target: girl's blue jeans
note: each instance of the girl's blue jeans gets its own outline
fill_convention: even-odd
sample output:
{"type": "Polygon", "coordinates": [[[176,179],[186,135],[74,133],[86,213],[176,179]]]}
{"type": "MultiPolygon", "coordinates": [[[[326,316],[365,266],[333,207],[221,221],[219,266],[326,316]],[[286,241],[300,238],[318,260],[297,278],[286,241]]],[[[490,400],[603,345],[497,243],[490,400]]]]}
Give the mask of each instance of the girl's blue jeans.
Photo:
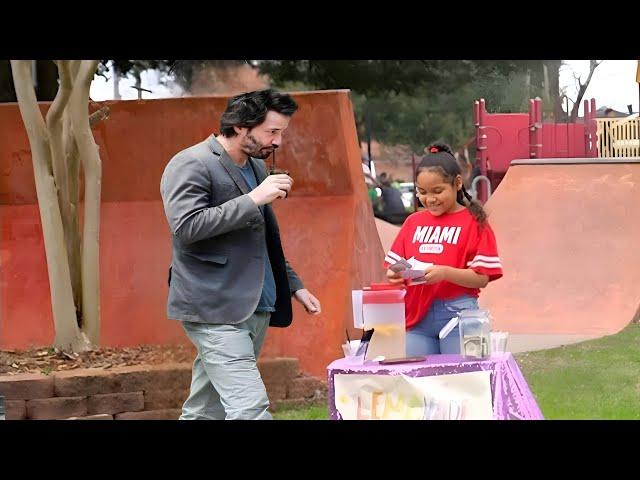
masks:
{"type": "Polygon", "coordinates": [[[478,309],[477,297],[466,295],[450,299],[434,301],[426,315],[417,325],[407,331],[406,344],[406,350],[407,356],[414,356],[434,354],[460,354],[459,335],[459,327],[457,326],[443,339],[439,340],[439,332],[452,318],[457,316],[462,310],[473,309],[478,309]]]}

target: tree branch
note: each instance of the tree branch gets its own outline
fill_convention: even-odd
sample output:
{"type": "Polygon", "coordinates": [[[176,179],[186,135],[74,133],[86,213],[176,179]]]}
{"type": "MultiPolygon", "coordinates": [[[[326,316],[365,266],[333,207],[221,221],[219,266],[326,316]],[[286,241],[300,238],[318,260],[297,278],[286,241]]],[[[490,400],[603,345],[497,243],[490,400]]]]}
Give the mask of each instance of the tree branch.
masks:
{"type": "Polygon", "coordinates": [[[594,60],[590,60],[590,70],[587,78],[585,84],[583,84],[578,80],[579,87],[576,100],[573,107],[570,118],[572,122],[577,118],[580,104],[584,95],[593,76],[594,72],[597,67],[601,62],[594,60]]]}
{"type": "MultiPolygon", "coordinates": [[[[51,147],[52,161],[54,177],[56,182],[58,199],[64,232],[64,239],[68,259],[74,303],[77,311],[81,311],[81,289],[79,257],[80,253],[79,232],[76,212],[77,204],[70,201],[70,174],[78,177],[78,172],[70,171],[65,153],[65,110],[68,105],[72,90],[72,79],[70,78],[69,61],[65,60],[55,61],[59,74],[60,86],[46,117],[51,147]]],[[[77,187],[77,178],[73,185],[77,187]]]]}
{"type": "Polygon", "coordinates": [[[89,118],[90,128],[101,121],[105,120],[109,118],[110,111],[109,107],[105,105],[90,115],[89,118]]]}
{"type": "Polygon", "coordinates": [[[85,181],[84,224],[82,239],[82,283],[83,329],[93,344],[98,344],[100,332],[100,302],[99,257],[100,205],[101,195],[101,162],[96,144],[91,130],[88,112],[89,90],[99,62],[98,60],[83,60],[79,66],[70,102],[70,117],[78,151],[82,162],[85,181]]]}
{"type": "Polygon", "coordinates": [[[581,82],[581,76],[576,74],[575,72],[572,72],[574,79],[575,83],[576,81],[578,85],[578,88],[580,88],[583,86],[581,82]]]}
{"type": "MultiPolygon", "coordinates": [[[[12,72],[19,107],[30,143],[37,143],[48,151],[48,134],[42,114],[39,108],[35,91],[31,82],[27,82],[26,78],[31,78],[31,63],[27,60],[10,60],[12,72]],[[18,96],[18,90],[20,90],[20,94],[18,96]],[[30,87],[26,84],[30,83],[30,87]]],[[[49,157],[46,161],[50,165],[51,161],[49,157]]]]}
{"type": "Polygon", "coordinates": [[[64,144],[62,116],[71,94],[71,82],[69,78],[69,68],[68,61],[64,60],[54,62],[58,68],[60,80],[60,85],[55,98],[47,114],[46,119],[51,147],[52,161],[52,168],[58,191],[58,197],[64,221],[65,204],[67,203],[69,194],[68,189],[68,174],[64,154],[64,144]]]}

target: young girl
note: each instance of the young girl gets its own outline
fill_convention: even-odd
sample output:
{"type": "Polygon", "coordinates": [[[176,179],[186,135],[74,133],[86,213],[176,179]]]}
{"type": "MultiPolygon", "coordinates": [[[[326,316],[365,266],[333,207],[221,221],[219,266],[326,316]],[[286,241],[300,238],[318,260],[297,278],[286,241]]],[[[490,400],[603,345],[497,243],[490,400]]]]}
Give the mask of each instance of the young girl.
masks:
{"type": "Polygon", "coordinates": [[[459,353],[459,330],[456,326],[442,341],[438,336],[441,329],[462,310],[478,308],[477,300],[479,289],[485,287],[487,283],[502,276],[502,270],[494,234],[486,219],[486,215],[481,205],[472,199],[464,187],[460,168],[450,148],[443,144],[434,144],[418,166],[416,185],[417,196],[426,210],[412,214],[407,218],[386,257],[384,265],[387,269],[387,277],[391,283],[402,283],[405,279],[389,268],[403,257],[417,269],[424,268],[425,276],[414,280],[424,283],[408,287],[406,297],[407,356],[444,353],[449,354],[459,353]]]}

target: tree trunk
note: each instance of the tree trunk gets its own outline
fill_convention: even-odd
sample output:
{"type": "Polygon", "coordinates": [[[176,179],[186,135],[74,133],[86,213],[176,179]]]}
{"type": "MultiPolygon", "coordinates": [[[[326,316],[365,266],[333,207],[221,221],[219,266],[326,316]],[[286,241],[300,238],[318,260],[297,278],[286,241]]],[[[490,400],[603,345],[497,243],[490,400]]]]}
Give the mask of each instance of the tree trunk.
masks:
{"type": "Polygon", "coordinates": [[[121,98],[119,87],[120,79],[120,77],[114,65],[112,68],[113,68],[113,84],[114,92],[113,92],[115,101],[116,100],[120,100],[121,98]]]}
{"type": "Polygon", "coordinates": [[[31,147],[37,196],[43,233],[49,278],[53,315],[56,333],[55,344],[58,348],[78,351],[87,348],[87,341],[77,325],[62,220],[52,168],[52,156],[49,135],[38,105],[31,75],[31,61],[19,60],[12,60],[11,64],[17,100],[31,147]]]}
{"type": "Polygon", "coordinates": [[[562,107],[562,100],[560,95],[559,78],[559,71],[562,64],[562,60],[546,60],[545,65],[547,66],[549,95],[553,105],[554,119],[555,122],[560,122],[566,117],[562,107]]]}
{"type": "MultiPolygon", "coordinates": [[[[69,250],[75,253],[70,258],[70,269],[72,282],[78,314],[78,323],[82,327],[81,315],[82,309],[81,247],[81,242],[79,216],[79,193],[80,161],[76,141],[70,119],[69,104],[63,113],[63,137],[66,167],[68,172],[68,188],[70,229],[73,233],[66,239],[69,250]]],[[[72,88],[78,73],[80,60],[71,60],[68,65],[72,88]]]]}
{"type": "Polygon", "coordinates": [[[60,87],[46,118],[51,148],[53,172],[58,192],[58,200],[62,217],[63,227],[75,307],[77,312],[81,311],[81,288],[79,266],[79,231],[77,225],[73,220],[75,209],[69,199],[69,171],[64,150],[64,113],[71,95],[72,87],[72,81],[70,77],[69,62],[65,60],[55,62],[58,66],[60,79],[60,87]],[[78,242],[73,240],[78,237],[78,242]]]}
{"type": "Polygon", "coordinates": [[[83,329],[92,343],[99,344],[100,332],[99,234],[100,220],[101,180],[101,162],[98,151],[90,126],[88,113],[89,91],[90,85],[99,63],[99,60],[83,60],[80,64],[69,103],[71,126],[73,130],[79,155],[82,161],[85,183],[84,208],[84,225],[82,239],[82,315],[83,329]]]}
{"type": "Polygon", "coordinates": [[[141,74],[140,72],[136,70],[133,74],[135,79],[135,85],[137,92],[139,101],[141,98],[142,100],[141,80],[141,74]]]}
{"type": "Polygon", "coordinates": [[[82,309],[81,252],[81,243],[79,219],[79,187],[80,163],[77,149],[67,106],[63,115],[63,135],[65,164],[67,169],[68,179],[68,192],[69,208],[68,213],[70,235],[66,238],[67,250],[74,253],[69,256],[69,265],[74,295],[74,299],[78,315],[78,322],[81,327],[80,313],[82,309]]]}

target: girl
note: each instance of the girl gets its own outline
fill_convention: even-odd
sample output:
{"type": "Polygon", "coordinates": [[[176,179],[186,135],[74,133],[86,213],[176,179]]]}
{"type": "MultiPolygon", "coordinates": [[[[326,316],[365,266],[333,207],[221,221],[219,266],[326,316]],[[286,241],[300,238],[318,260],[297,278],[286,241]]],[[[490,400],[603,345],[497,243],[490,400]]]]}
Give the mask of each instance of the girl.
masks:
{"type": "Polygon", "coordinates": [[[415,269],[422,268],[426,271],[424,276],[414,280],[422,283],[409,287],[405,298],[407,337],[407,356],[444,353],[449,354],[459,354],[459,331],[458,326],[440,341],[438,334],[445,324],[462,310],[478,308],[477,300],[479,289],[485,287],[487,283],[502,276],[502,270],[494,234],[486,219],[486,214],[480,204],[472,199],[464,187],[460,168],[449,146],[442,144],[434,144],[429,147],[429,152],[422,160],[417,169],[416,190],[419,200],[426,210],[412,214],[405,221],[385,259],[388,280],[392,283],[402,283],[404,278],[388,268],[404,257],[415,269]]]}

